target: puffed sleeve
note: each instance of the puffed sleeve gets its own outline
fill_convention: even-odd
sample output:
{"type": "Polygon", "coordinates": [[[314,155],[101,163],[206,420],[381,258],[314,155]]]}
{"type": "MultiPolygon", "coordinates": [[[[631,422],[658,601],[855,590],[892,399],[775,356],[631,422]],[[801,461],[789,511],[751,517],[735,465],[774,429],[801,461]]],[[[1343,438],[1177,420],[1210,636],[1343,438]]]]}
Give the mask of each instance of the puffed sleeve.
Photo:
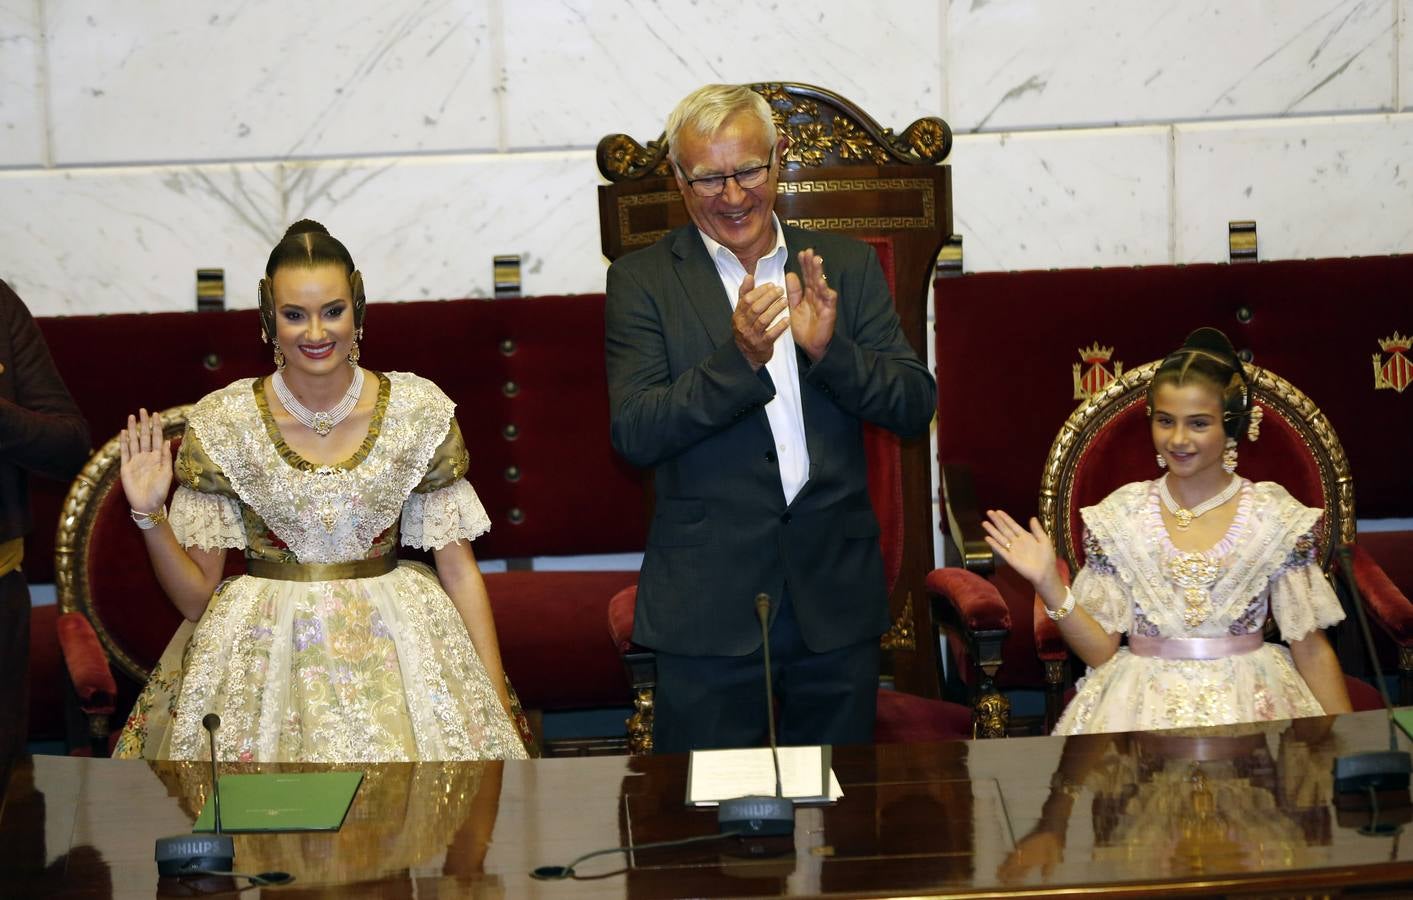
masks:
{"type": "Polygon", "coordinates": [[[436,549],[459,540],[472,540],[489,531],[491,523],[484,507],[470,484],[464,477],[469,465],[469,455],[457,423],[453,418],[446,436],[433,455],[426,474],[404,503],[401,522],[401,544],[421,549],[436,549]]]}
{"type": "Polygon", "coordinates": [[[174,466],[174,472],[179,483],[169,511],[169,520],[175,536],[181,545],[205,550],[220,549],[244,549],[247,545],[240,507],[234,491],[226,477],[206,453],[194,429],[187,427],[174,466]]]}
{"type": "Polygon", "coordinates": [[[1297,538],[1281,565],[1270,578],[1271,611],[1285,641],[1299,641],[1316,630],[1328,627],[1343,620],[1344,612],[1336,595],[1317,563],[1315,535],[1313,529],[1297,538]]]}
{"type": "Polygon", "coordinates": [[[1108,634],[1127,633],[1131,629],[1133,609],[1130,597],[1116,569],[1109,559],[1100,543],[1086,527],[1082,533],[1086,559],[1085,564],[1075,576],[1071,588],[1077,602],[1108,634]]]}

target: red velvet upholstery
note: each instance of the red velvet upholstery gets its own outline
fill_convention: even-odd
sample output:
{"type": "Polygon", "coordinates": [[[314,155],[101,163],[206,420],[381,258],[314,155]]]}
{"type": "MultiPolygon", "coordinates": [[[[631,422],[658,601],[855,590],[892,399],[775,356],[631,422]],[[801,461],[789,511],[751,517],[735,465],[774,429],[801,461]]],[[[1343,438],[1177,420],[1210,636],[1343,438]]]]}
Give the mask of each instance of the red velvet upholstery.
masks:
{"type": "Polygon", "coordinates": [[[1354,473],[1359,513],[1365,517],[1413,516],[1413,480],[1407,477],[1408,460],[1413,457],[1413,428],[1392,425],[1409,420],[1409,391],[1374,390],[1371,357],[1381,351],[1378,340],[1409,330],[1407,285],[1413,282],[1413,255],[1218,265],[1196,265],[972,274],[936,280],[939,461],[968,466],[974,474],[977,497],[1018,517],[1035,514],[1041,471],[1056,429],[1074,407],[1071,365],[1081,362],[1078,351],[1096,342],[1115,348],[1112,358],[1129,368],[1167,354],[1194,327],[1213,324],[1226,330],[1238,348],[1251,348],[1256,364],[1274,370],[1298,386],[1325,412],[1342,440],[1354,473]],[[1244,324],[1237,314],[1243,308],[1251,314],[1244,324]]]}
{"type": "Polygon", "coordinates": [[[1000,627],[1008,629],[1013,628],[1010,611],[994,584],[981,576],[963,569],[947,567],[933,570],[926,578],[926,586],[932,593],[950,597],[968,628],[1000,627]]]}
{"type": "Polygon", "coordinates": [[[882,689],[878,691],[874,738],[875,743],[913,743],[968,739],[971,735],[971,709],[960,704],[926,698],[893,690],[882,689]]]}
{"type": "Polygon", "coordinates": [[[67,613],[58,616],[55,624],[60,647],[81,708],[87,713],[112,713],[114,709],[117,687],[101,644],[88,619],[79,613],[67,613]]]}
{"type": "Polygon", "coordinates": [[[485,575],[506,671],[523,705],[529,709],[564,709],[624,706],[629,700],[629,684],[612,642],[601,626],[609,611],[609,599],[619,590],[636,582],[637,572],[619,571],[586,572],[515,571],[485,575]]]}
{"type": "Polygon", "coordinates": [[[633,648],[632,633],[635,617],[636,591],[638,587],[635,585],[625,588],[613,595],[608,606],[608,625],[610,637],[619,653],[626,653],[633,648]]]}
{"type": "MultiPolygon", "coordinates": [[[[1123,484],[1156,477],[1160,472],[1156,465],[1144,399],[1139,397],[1117,413],[1113,421],[1095,436],[1076,464],[1074,486],[1074,501],[1071,507],[1069,537],[1071,552],[1076,560],[1083,560],[1081,508],[1095,504],[1123,484]]],[[[1239,444],[1238,473],[1254,481],[1274,481],[1282,485],[1298,500],[1308,506],[1325,509],[1331,501],[1324,495],[1317,462],[1305,446],[1299,434],[1275,408],[1260,402],[1264,414],[1259,441],[1252,443],[1243,439],[1239,444]]]]}
{"type": "MultiPolygon", "coordinates": [[[[871,502],[880,525],[880,545],[886,581],[891,592],[901,571],[904,552],[904,517],[901,445],[897,435],[871,424],[864,424],[865,451],[868,462],[867,480],[871,502]]],[[[884,237],[864,237],[864,241],[874,249],[879,259],[890,293],[895,292],[894,252],[891,239],[884,237]]]]}
{"type": "Polygon", "coordinates": [[[1381,709],[1384,705],[1381,693],[1372,685],[1360,679],[1346,675],[1346,686],[1351,700],[1351,704],[1354,711],[1364,711],[1381,709]]]}
{"type": "Polygon", "coordinates": [[[1361,536],[1359,544],[1351,546],[1351,557],[1356,581],[1363,599],[1370,614],[1400,646],[1413,642],[1413,606],[1408,599],[1365,546],[1366,536],[1361,536]]]}

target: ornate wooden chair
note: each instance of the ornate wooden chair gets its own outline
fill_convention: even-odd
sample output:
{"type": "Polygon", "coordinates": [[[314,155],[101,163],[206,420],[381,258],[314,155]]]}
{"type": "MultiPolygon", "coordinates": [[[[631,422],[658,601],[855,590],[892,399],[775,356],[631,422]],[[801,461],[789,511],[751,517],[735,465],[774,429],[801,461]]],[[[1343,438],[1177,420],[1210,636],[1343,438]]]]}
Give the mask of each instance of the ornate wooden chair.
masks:
{"type": "MultiPolygon", "coordinates": [[[[874,246],[892,290],[904,334],[922,359],[927,359],[927,292],[937,256],[952,230],[950,168],[942,164],[953,143],[949,127],[938,117],[921,118],[895,135],[846,99],[818,87],[786,82],[751,85],[769,102],[778,128],[787,138],[775,209],[783,223],[841,233],[874,246]]],[[[883,641],[898,688],[918,695],[936,697],[936,651],[929,609],[922,601],[924,576],[932,565],[930,461],[927,437],[904,440],[871,426],[866,431],[871,496],[883,529],[881,543],[892,588],[890,602],[894,625],[883,641]]],[[[643,145],[628,135],[612,134],[598,142],[598,168],[609,183],[598,188],[602,249],[609,261],[648,245],[690,221],[672,176],[665,134],[643,145]]],[[[634,649],[627,656],[631,677],[641,690],[650,683],[651,656],[634,649]]],[[[609,613],[616,639],[625,639],[632,617],[621,607],[609,613]]],[[[639,720],[632,726],[640,747],[647,727],[639,720]]],[[[640,693],[640,714],[651,702],[640,693]]]]}
{"type": "MultiPolygon", "coordinates": [[[[1255,402],[1264,410],[1259,441],[1240,445],[1239,473],[1253,481],[1277,481],[1302,503],[1326,510],[1317,532],[1320,565],[1339,586],[1343,580],[1334,552],[1341,543],[1352,547],[1357,581],[1372,618],[1402,647],[1413,647],[1413,605],[1386,580],[1376,578],[1377,566],[1356,546],[1353,485],[1345,452],[1324,414],[1301,391],[1271,371],[1248,364],[1255,402]]],[[[1123,373],[1077,408],[1062,426],[1047,457],[1040,495],[1040,519],[1056,545],[1062,572],[1076,571],[1084,562],[1080,508],[1094,504],[1125,483],[1156,477],[1145,405],[1148,387],[1159,363],[1151,362],[1123,373]]],[[[997,584],[963,568],[937,569],[927,578],[930,591],[953,605],[974,632],[1004,635],[1010,626],[1009,612],[997,584]]],[[[1069,651],[1027,584],[1024,589],[1034,604],[1033,652],[1052,675],[1047,693],[1047,731],[1058,715],[1068,677],[1069,651]]],[[[1376,690],[1353,678],[1349,688],[1357,709],[1380,706],[1376,690]]],[[[979,531],[979,522],[966,525],[979,531]]]]}
{"type": "MultiPolygon", "coordinates": [[[[155,579],[140,532],[132,524],[119,479],[120,452],[116,436],[96,452],[73,483],[65,500],[56,539],[55,566],[59,612],[56,627],[78,714],[69,718],[87,722],[82,735],[71,725],[68,741],[74,751],[107,755],[136,698],[182,619],[155,579]]],[[[162,411],[165,435],[179,445],[191,406],[185,405],[162,411]]],[[[239,551],[226,554],[226,576],[243,573],[245,564],[239,551]]],[[[517,721],[530,747],[537,748],[540,742],[522,713],[517,721]]]]}

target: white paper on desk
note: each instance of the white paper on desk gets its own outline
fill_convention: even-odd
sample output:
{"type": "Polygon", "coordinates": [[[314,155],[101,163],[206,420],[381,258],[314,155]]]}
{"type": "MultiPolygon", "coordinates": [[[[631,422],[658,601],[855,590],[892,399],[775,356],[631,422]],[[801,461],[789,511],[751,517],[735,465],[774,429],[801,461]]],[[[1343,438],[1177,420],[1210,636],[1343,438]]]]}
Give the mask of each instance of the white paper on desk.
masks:
{"type": "MultiPolygon", "coordinates": [[[[751,795],[775,796],[775,771],[770,748],[748,748],[744,749],[694,751],[690,754],[686,803],[691,806],[716,806],[721,800],[751,795]]],[[[828,765],[832,748],[816,746],[778,748],[782,794],[798,802],[811,803],[833,802],[844,795],[834,771],[828,765]]]]}

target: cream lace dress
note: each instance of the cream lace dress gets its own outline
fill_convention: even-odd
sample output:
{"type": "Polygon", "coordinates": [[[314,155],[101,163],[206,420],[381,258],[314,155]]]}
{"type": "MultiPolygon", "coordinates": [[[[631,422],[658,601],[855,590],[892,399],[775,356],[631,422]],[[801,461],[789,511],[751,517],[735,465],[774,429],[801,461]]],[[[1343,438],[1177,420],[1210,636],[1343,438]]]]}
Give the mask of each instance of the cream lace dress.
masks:
{"type": "Polygon", "coordinates": [[[323,564],[322,580],[301,581],[243,575],[221,583],[198,623],[184,623],[160,658],[121,735],[114,756],[203,760],[209,755],[202,717],[213,710],[221,716],[216,755],[223,760],[313,762],[522,758],[527,754],[515,726],[501,705],[456,608],[430,568],[407,561],[372,577],[342,577],[355,564],[376,565],[400,543],[429,550],[485,533],[491,522],[465,475],[468,459],[449,398],[429,381],[407,373],[378,374],[379,392],[367,439],[352,457],[337,465],[313,465],[285,445],[265,402],[262,379],[243,379],[205,397],[193,408],[176,463],[178,487],[169,512],[172,529],[184,547],[243,549],[250,565],[298,563],[306,571],[323,564]]]}
{"type": "MultiPolygon", "coordinates": [[[[1127,484],[1095,506],[1084,509],[1086,563],[1071,585],[1077,601],[1106,631],[1159,638],[1222,638],[1261,632],[1269,611],[1285,640],[1294,641],[1343,619],[1343,610],[1315,560],[1315,531],[1322,510],[1304,507],[1277,483],[1245,483],[1240,491],[1238,511],[1225,537],[1204,554],[1187,554],[1188,572],[1193,562],[1216,577],[1199,589],[1200,602],[1192,604],[1191,581],[1178,574],[1184,555],[1173,546],[1161,517],[1157,481],[1127,484]]],[[[1171,659],[1136,656],[1126,646],[1079,681],[1076,694],[1054,729],[1057,734],[1148,730],[1297,718],[1324,712],[1293,664],[1288,649],[1269,641],[1253,652],[1216,659],[1171,659]]]]}

